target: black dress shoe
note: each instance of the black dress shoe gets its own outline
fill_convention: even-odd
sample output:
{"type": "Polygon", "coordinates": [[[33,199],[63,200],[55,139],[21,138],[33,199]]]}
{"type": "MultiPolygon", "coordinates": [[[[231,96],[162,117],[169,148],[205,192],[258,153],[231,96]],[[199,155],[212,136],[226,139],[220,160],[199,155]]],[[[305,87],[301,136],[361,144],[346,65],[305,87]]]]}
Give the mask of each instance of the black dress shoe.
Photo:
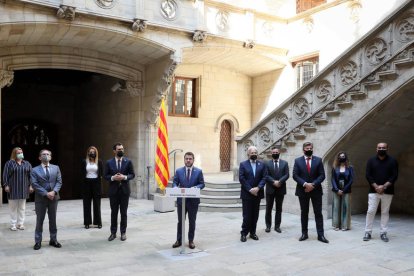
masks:
{"type": "Polygon", "coordinates": [[[91,227],[89,225],[85,225],[85,229],[89,229],[91,227]]]}
{"type": "Polygon", "coordinates": [[[241,242],[246,242],[247,240],[247,239],[245,235],[241,235],[241,239],[240,237],[241,242]]]}
{"type": "Polygon", "coordinates": [[[369,241],[371,238],[371,234],[367,232],[366,232],[363,238],[363,241],[369,241]]]}
{"type": "Polygon", "coordinates": [[[275,227],[275,229],[274,230],[279,233],[281,233],[282,232],[280,228],[279,227],[275,227]]]}
{"type": "Polygon", "coordinates": [[[102,227],[102,225],[98,225],[98,228],[101,229],[102,227]]]}
{"type": "Polygon", "coordinates": [[[329,243],[329,241],[322,235],[320,236],[318,236],[318,240],[324,243],[329,243]]]}
{"type": "Polygon", "coordinates": [[[250,234],[250,238],[254,240],[259,240],[259,237],[255,234],[250,234]]]}
{"type": "Polygon", "coordinates": [[[35,250],[39,250],[41,247],[41,242],[38,242],[37,244],[36,242],[33,248],[35,250]]]}
{"type": "Polygon", "coordinates": [[[299,239],[299,241],[303,241],[307,239],[308,239],[308,234],[302,234],[302,235],[299,239]]]}
{"type": "Polygon", "coordinates": [[[108,237],[108,241],[112,241],[116,238],[116,234],[112,234],[108,237]]]}
{"type": "Polygon", "coordinates": [[[266,227],[265,232],[269,233],[270,231],[270,227],[266,227]]]}
{"type": "Polygon", "coordinates": [[[61,248],[62,246],[59,242],[55,240],[56,241],[51,241],[50,240],[49,245],[54,247],[57,248],[61,248]]]}
{"type": "Polygon", "coordinates": [[[126,234],[127,233],[121,233],[121,238],[120,239],[121,241],[125,241],[127,239],[126,234]]]}
{"type": "Polygon", "coordinates": [[[182,244],[181,242],[177,240],[172,246],[174,248],[180,247],[182,244]]]}
{"type": "Polygon", "coordinates": [[[189,241],[189,247],[190,249],[194,249],[195,247],[195,245],[193,241],[189,241]]]}

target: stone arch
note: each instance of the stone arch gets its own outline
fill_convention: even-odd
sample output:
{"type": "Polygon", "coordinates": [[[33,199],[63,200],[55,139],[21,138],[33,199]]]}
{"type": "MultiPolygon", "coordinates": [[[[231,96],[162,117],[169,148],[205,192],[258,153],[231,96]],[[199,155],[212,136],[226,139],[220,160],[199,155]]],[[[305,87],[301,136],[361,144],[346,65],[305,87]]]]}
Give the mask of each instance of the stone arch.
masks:
{"type": "Polygon", "coordinates": [[[219,132],[221,128],[221,124],[224,120],[228,120],[230,123],[235,132],[238,133],[240,132],[239,127],[239,123],[236,117],[229,113],[222,113],[224,114],[220,115],[216,121],[215,126],[215,132],[219,132]]]}

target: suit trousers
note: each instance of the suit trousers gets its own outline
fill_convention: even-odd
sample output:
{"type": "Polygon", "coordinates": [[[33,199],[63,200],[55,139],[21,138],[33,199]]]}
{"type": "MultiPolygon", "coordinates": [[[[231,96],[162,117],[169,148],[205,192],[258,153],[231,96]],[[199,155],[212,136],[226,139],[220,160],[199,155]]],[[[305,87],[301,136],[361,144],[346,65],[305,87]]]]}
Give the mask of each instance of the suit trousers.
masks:
{"type": "Polygon", "coordinates": [[[323,236],[324,234],[323,218],[322,211],[322,194],[310,192],[303,196],[299,196],[298,195],[301,209],[301,216],[302,234],[308,234],[308,224],[309,204],[311,200],[312,202],[312,206],[314,211],[316,227],[318,236],[323,236]]]}
{"type": "MultiPolygon", "coordinates": [[[[187,199],[185,206],[185,214],[187,217],[187,212],[188,214],[189,226],[188,235],[188,240],[190,241],[194,241],[196,224],[196,220],[198,209],[198,203],[190,203],[187,199]]],[[[177,230],[177,241],[181,242],[182,238],[182,205],[181,203],[177,203],[177,213],[178,217],[177,230]]]]}
{"type": "Polygon", "coordinates": [[[129,201],[129,195],[124,193],[120,187],[119,188],[116,194],[109,197],[110,201],[111,213],[111,223],[110,230],[112,234],[116,234],[117,233],[118,217],[118,213],[120,209],[121,220],[120,223],[120,230],[121,234],[126,233],[127,225],[127,212],[129,201]]]}
{"type": "Polygon", "coordinates": [[[272,224],[272,215],[273,203],[275,203],[276,210],[275,215],[275,225],[274,223],[275,228],[279,228],[281,223],[281,221],[282,207],[284,198],[284,194],[280,195],[276,194],[277,193],[274,193],[270,194],[266,194],[266,208],[265,219],[266,227],[270,228],[272,224]]]}
{"type": "Polygon", "coordinates": [[[47,211],[49,221],[49,225],[50,241],[57,241],[57,233],[56,218],[58,202],[56,198],[54,200],[50,200],[45,196],[43,197],[38,197],[35,202],[36,221],[35,238],[36,243],[43,241],[42,240],[43,225],[46,213],[47,211]]]}
{"type": "Polygon", "coordinates": [[[258,222],[260,207],[261,198],[256,198],[258,199],[242,199],[242,204],[243,220],[241,234],[246,236],[250,233],[251,235],[256,234],[257,220],[258,222]]]}
{"type": "Polygon", "coordinates": [[[10,215],[11,219],[10,223],[12,227],[18,225],[24,225],[25,215],[25,213],[26,199],[9,199],[8,202],[10,211],[10,215]]]}
{"type": "Polygon", "coordinates": [[[389,217],[389,211],[393,196],[392,194],[388,194],[368,193],[368,209],[366,217],[366,223],[365,232],[372,233],[373,223],[378,207],[378,206],[381,201],[381,211],[380,230],[380,234],[387,233],[389,217]]]}
{"type": "Polygon", "coordinates": [[[83,189],[83,205],[84,225],[89,225],[91,224],[98,225],[102,225],[101,214],[101,183],[99,178],[86,178],[84,182],[83,189]],[[93,223],[92,223],[91,206],[93,200],[93,223]]]}

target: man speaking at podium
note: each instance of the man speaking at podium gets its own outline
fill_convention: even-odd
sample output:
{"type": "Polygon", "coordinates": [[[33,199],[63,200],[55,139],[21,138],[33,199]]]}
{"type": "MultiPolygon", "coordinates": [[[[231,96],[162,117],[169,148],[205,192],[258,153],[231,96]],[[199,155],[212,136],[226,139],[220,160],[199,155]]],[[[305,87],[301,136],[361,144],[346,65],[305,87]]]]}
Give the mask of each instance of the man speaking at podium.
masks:
{"type": "MultiPolygon", "coordinates": [[[[194,154],[191,152],[185,152],[184,158],[185,166],[180,168],[176,170],[173,181],[173,187],[188,188],[194,187],[195,188],[203,189],[205,185],[202,170],[193,166],[194,160],[194,154]]],[[[188,213],[189,225],[188,237],[189,243],[189,249],[195,249],[194,239],[197,213],[200,200],[199,198],[186,198],[185,205],[185,213],[188,213]]],[[[182,198],[177,198],[177,213],[178,217],[177,230],[177,239],[172,247],[176,248],[181,246],[182,236],[182,198]]]]}

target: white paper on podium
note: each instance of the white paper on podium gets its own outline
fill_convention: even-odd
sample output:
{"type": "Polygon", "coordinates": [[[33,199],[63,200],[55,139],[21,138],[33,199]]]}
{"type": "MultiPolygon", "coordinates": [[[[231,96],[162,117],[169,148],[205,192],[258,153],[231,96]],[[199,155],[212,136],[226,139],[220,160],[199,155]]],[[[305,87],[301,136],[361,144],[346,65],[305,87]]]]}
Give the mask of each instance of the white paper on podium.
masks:
{"type": "Polygon", "coordinates": [[[200,196],[200,189],[198,188],[182,188],[176,187],[174,188],[166,188],[166,196],[172,197],[176,197],[195,198],[199,198],[200,196]]]}

